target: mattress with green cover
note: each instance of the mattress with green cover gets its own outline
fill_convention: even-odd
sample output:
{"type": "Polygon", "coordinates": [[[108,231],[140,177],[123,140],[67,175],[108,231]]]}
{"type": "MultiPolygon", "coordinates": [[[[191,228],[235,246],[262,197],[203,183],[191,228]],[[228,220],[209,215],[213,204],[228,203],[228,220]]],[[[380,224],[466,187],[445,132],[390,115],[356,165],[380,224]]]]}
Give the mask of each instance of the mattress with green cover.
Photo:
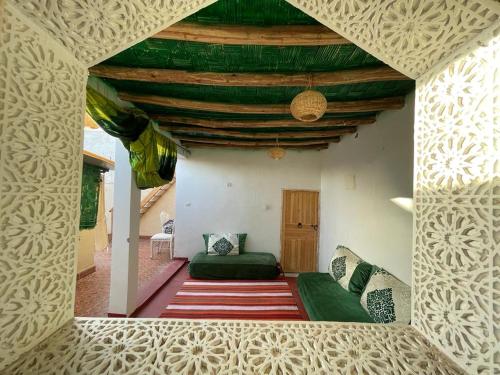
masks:
{"type": "Polygon", "coordinates": [[[233,256],[221,256],[207,255],[205,251],[201,251],[195,255],[189,264],[189,270],[190,276],[194,278],[213,279],[272,279],[279,275],[276,258],[273,254],[264,252],[246,252],[242,254],[233,256]]]}
{"type": "Polygon", "coordinates": [[[360,303],[360,295],[346,290],[339,284],[327,273],[303,273],[299,274],[297,281],[298,289],[301,298],[310,319],[316,321],[364,322],[374,322],[373,320],[364,309],[360,303]]]}

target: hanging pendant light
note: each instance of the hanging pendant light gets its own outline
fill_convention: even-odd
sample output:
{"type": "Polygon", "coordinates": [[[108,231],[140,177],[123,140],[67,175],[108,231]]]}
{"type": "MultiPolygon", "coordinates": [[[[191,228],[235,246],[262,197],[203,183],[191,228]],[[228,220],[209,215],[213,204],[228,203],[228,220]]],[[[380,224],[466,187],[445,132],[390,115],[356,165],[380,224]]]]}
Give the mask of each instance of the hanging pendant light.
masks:
{"type": "Polygon", "coordinates": [[[286,150],[280,147],[278,139],[276,141],[276,146],[269,149],[268,152],[269,157],[275,160],[279,160],[283,158],[286,154],[286,150]]]}
{"type": "Polygon", "coordinates": [[[325,97],[321,92],[311,89],[312,85],[312,73],[309,78],[309,84],[308,89],[298,94],[292,101],[290,107],[291,112],[294,118],[304,122],[313,122],[321,118],[327,110],[327,101],[325,97]]]}

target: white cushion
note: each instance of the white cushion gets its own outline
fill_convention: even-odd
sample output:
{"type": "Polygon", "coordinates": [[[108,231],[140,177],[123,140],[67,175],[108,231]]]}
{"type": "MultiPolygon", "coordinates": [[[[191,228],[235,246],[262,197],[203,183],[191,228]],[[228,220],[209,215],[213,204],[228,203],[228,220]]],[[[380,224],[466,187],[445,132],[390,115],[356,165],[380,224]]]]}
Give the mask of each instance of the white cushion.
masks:
{"type": "Polygon", "coordinates": [[[378,267],[374,266],[374,270],[365,288],[361,297],[361,304],[375,322],[380,323],[400,323],[409,324],[411,319],[411,288],[407,285],[383,269],[378,267]]]}
{"type": "Polygon", "coordinates": [[[222,256],[231,255],[239,255],[239,242],[238,235],[234,233],[222,233],[220,234],[210,234],[208,241],[208,255],[217,255],[222,256]]]}
{"type": "Polygon", "coordinates": [[[151,240],[168,240],[172,239],[173,235],[172,234],[158,233],[151,237],[151,240]]]}
{"type": "Polygon", "coordinates": [[[336,281],[346,290],[349,290],[349,284],[351,277],[355,270],[357,266],[362,260],[350,250],[346,247],[339,245],[336,250],[329,264],[328,271],[330,275],[336,281]]]}

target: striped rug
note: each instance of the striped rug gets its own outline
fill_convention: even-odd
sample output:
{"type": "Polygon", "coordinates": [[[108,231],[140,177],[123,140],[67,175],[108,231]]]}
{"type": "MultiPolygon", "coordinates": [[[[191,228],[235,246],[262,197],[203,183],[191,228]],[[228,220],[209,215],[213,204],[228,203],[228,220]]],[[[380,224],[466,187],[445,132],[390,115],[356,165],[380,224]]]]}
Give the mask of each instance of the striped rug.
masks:
{"type": "Polygon", "coordinates": [[[304,320],[293,295],[291,289],[286,280],[281,279],[260,281],[220,281],[187,279],[160,317],[168,318],[209,319],[241,319],[264,320],[304,320]]]}

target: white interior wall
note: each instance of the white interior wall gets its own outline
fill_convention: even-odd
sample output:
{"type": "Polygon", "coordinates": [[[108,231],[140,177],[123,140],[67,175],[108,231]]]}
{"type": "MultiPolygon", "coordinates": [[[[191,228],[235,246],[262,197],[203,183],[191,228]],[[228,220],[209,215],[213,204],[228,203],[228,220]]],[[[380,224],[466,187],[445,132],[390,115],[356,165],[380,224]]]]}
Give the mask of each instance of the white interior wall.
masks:
{"type": "Polygon", "coordinates": [[[389,200],[395,197],[412,197],[414,94],[407,96],[406,106],[402,110],[382,112],[375,124],[359,127],[358,137],[352,136],[344,137],[341,142],[322,152],[321,198],[322,202],[319,263],[319,270],[326,273],[328,263],[337,245],[342,244],[350,248],[366,261],[383,267],[410,285],[411,279],[412,216],[389,200]]]}
{"type": "Polygon", "coordinates": [[[280,257],[281,188],[321,190],[320,207],[320,233],[319,270],[324,272],[336,246],[342,244],[351,248],[365,260],[383,267],[409,284],[411,279],[412,215],[391,202],[392,197],[412,197],[414,94],[410,94],[404,109],[382,113],[375,124],[359,127],[358,136],[347,136],[338,144],[332,144],[328,150],[317,152],[290,152],[280,162],[269,159],[264,151],[217,150],[207,149],[194,150],[191,158],[179,160],[177,168],[177,195],[176,256],[191,257],[203,248],[202,232],[245,232],[249,234],[247,242],[249,251],[270,251],[280,257]]]}
{"type": "Polygon", "coordinates": [[[179,159],[176,171],[177,180],[176,193],[176,234],[175,255],[181,257],[191,257],[203,248],[202,234],[209,232],[248,232],[247,247],[248,251],[271,251],[279,260],[280,250],[281,201],[281,189],[299,189],[320,190],[321,156],[319,151],[289,151],[283,160],[277,161],[270,159],[265,151],[194,149],[189,159],[179,159]]]}

